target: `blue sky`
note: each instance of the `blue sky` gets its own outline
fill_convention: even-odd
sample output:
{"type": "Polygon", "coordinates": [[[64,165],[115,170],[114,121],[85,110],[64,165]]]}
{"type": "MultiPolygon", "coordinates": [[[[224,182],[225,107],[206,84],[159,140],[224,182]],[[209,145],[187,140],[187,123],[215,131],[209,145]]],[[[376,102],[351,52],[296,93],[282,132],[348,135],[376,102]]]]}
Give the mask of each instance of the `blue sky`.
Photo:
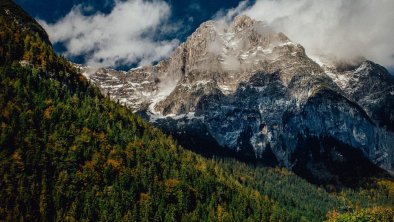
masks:
{"type": "MultiPolygon", "coordinates": [[[[159,41],[166,40],[170,41],[176,39],[177,41],[174,45],[181,43],[202,23],[213,18],[217,13],[224,12],[229,9],[237,7],[241,1],[237,0],[223,0],[219,1],[205,0],[192,0],[188,1],[182,0],[167,0],[165,1],[169,8],[168,15],[164,16],[166,26],[172,26],[173,30],[167,31],[159,30],[159,34],[154,37],[154,40],[159,41]]],[[[19,4],[34,17],[46,22],[49,24],[54,24],[66,16],[77,6],[84,8],[81,14],[88,16],[93,16],[98,13],[110,14],[117,4],[116,0],[71,0],[67,1],[61,0],[15,0],[19,4]]],[[[141,60],[137,58],[130,61],[114,63],[109,62],[108,66],[113,66],[126,69],[137,65],[141,60]]],[[[70,54],[67,56],[76,62],[83,63],[87,63],[86,52],[82,52],[81,55],[70,54]]],[[[61,41],[54,45],[57,52],[63,53],[67,53],[67,49],[61,41]]],[[[255,1],[250,1],[247,3],[251,5],[255,1]]],[[[162,55],[157,58],[162,60],[162,55]]],[[[158,1],[150,1],[153,2],[160,2],[158,1]]],[[[152,62],[150,59],[148,62],[152,62]]]]}
{"type": "Polygon", "coordinates": [[[276,30],[284,33],[292,40],[304,46],[308,55],[312,57],[323,55],[334,56],[338,59],[351,59],[361,56],[394,70],[394,0],[382,0],[378,1],[366,0],[249,0],[242,1],[236,0],[85,0],[14,0],[19,4],[42,24],[49,34],[57,52],[61,53],[75,62],[102,67],[112,67],[126,69],[137,66],[157,62],[169,56],[178,45],[185,41],[188,36],[203,22],[213,19],[219,19],[231,14],[245,14],[257,20],[264,21],[276,30]]]}
{"type": "MultiPolygon", "coordinates": [[[[218,11],[237,7],[241,1],[239,0],[217,0],[219,1],[211,0],[165,0],[171,7],[171,15],[170,22],[182,22],[185,26],[180,33],[173,33],[183,41],[188,36],[203,22],[211,19],[218,11]]],[[[115,0],[50,0],[14,0],[33,16],[51,23],[53,23],[57,21],[68,14],[74,6],[81,5],[88,7],[92,10],[86,13],[87,15],[96,13],[97,12],[110,13],[115,5],[115,0]]],[[[253,4],[254,1],[249,1],[249,4],[253,4]]]]}

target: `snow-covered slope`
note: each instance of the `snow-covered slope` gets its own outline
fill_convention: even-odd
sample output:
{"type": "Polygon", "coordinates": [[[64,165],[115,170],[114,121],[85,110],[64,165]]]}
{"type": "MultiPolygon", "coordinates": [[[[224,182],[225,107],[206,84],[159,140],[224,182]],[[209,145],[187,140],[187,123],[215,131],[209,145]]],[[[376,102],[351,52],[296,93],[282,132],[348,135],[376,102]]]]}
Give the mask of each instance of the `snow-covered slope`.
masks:
{"type": "MultiPolygon", "coordinates": [[[[394,156],[393,111],[393,77],[382,67],[366,60],[359,65],[345,68],[338,65],[319,65],[307,56],[303,47],[293,42],[281,33],[277,33],[262,22],[255,21],[245,16],[239,16],[230,24],[210,21],[203,24],[181,45],[177,49],[171,57],[154,66],[143,67],[124,72],[105,69],[93,70],[86,67],[80,67],[89,80],[100,87],[103,93],[147,117],[158,126],[180,138],[191,138],[188,142],[183,143],[186,147],[195,141],[195,145],[203,146],[205,140],[220,147],[235,151],[240,154],[262,159],[267,158],[266,153],[270,152],[279,164],[291,168],[303,163],[298,160],[301,148],[309,139],[318,138],[322,141],[331,141],[330,144],[314,145],[313,149],[330,150],[333,158],[344,154],[335,148],[348,146],[355,148],[371,161],[388,170],[394,169],[394,156]]],[[[308,161],[313,162],[316,158],[309,157],[308,161]]],[[[311,170],[316,165],[310,164],[311,170]]]]}

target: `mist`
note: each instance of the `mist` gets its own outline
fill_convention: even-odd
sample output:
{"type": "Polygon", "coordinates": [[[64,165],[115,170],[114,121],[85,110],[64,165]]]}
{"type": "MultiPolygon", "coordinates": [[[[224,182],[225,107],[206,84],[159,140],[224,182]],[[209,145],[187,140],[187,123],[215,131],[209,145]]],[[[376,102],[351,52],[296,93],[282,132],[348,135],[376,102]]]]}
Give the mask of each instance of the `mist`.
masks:
{"type": "MultiPolygon", "coordinates": [[[[242,10],[239,14],[245,14],[256,20],[267,22],[275,31],[282,32],[288,36],[292,41],[299,43],[304,46],[308,55],[313,58],[324,56],[342,60],[342,59],[349,60],[356,58],[364,57],[380,64],[392,70],[394,66],[394,0],[333,0],[329,1],[323,0],[257,0],[253,5],[242,10]]],[[[244,6],[245,2],[239,4],[244,6]]],[[[227,15],[234,12],[230,11],[227,15]]]]}

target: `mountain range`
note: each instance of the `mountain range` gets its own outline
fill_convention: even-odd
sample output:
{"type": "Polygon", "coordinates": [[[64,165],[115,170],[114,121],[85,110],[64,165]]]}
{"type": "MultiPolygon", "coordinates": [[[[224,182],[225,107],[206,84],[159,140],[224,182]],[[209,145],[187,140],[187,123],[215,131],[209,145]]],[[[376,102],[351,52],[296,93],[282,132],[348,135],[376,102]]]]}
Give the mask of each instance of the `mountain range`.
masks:
{"type": "Polygon", "coordinates": [[[127,72],[78,66],[89,80],[100,88],[102,93],[118,103],[125,105],[180,141],[183,146],[201,153],[211,155],[221,155],[227,152],[236,157],[285,167],[301,174],[315,181],[334,181],[365,173],[375,172],[373,164],[393,173],[394,161],[394,115],[392,111],[394,107],[394,77],[384,67],[362,58],[351,61],[340,61],[324,57],[311,59],[300,44],[292,42],[285,34],[275,31],[263,22],[254,20],[246,16],[238,16],[230,23],[219,21],[209,21],[202,24],[186,41],[177,48],[171,57],[153,66],[146,66],[134,69],[127,72]],[[361,165],[355,170],[354,164],[361,165]]]}
{"type": "Polygon", "coordinates": [[[283,34],[276,32],[264,24],[244,16],[237,17],[231,24],[215,21],[206,22],[168,59],[157,64],[122,72],[104,68],[99,69],[73,64],[64,57],[56,54],[45,30],[20,7],[10,0],[0,0],[0,221],[331,221],[394,221],[394,184],[392,176],[392,113],[392,78],[383,67],[363,59],[354,63],[330,63],[324,58],[318,63],[307,56],[302,46],[293,42],[283,34]]]}

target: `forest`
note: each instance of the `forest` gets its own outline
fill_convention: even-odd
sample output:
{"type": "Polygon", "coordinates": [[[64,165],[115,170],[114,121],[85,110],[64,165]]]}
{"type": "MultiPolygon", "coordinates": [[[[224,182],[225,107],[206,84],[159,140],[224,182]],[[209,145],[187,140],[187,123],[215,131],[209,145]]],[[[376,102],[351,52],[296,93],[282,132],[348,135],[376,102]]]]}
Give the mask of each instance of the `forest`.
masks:
{"type": "Polygon", "coordinates": [[[36,27],[35,21],[26,18],[23,23],[14,17],[22,12],[16,11],[12,16],[0,15],[0,217],[0,221],[325,221],[394,221],[394,183],[392,179],[373,178],[364,186],[352,189],[348,188],[331,190],[311,184],[286,169],[249,165],[233,159],[215,158],[206,158],[184,149],[172,138],[166,135],[124,107],[101,95],[99,90],[90,84],[69,61],[55,53],[44,35],[32,27],[36,27]]]}

